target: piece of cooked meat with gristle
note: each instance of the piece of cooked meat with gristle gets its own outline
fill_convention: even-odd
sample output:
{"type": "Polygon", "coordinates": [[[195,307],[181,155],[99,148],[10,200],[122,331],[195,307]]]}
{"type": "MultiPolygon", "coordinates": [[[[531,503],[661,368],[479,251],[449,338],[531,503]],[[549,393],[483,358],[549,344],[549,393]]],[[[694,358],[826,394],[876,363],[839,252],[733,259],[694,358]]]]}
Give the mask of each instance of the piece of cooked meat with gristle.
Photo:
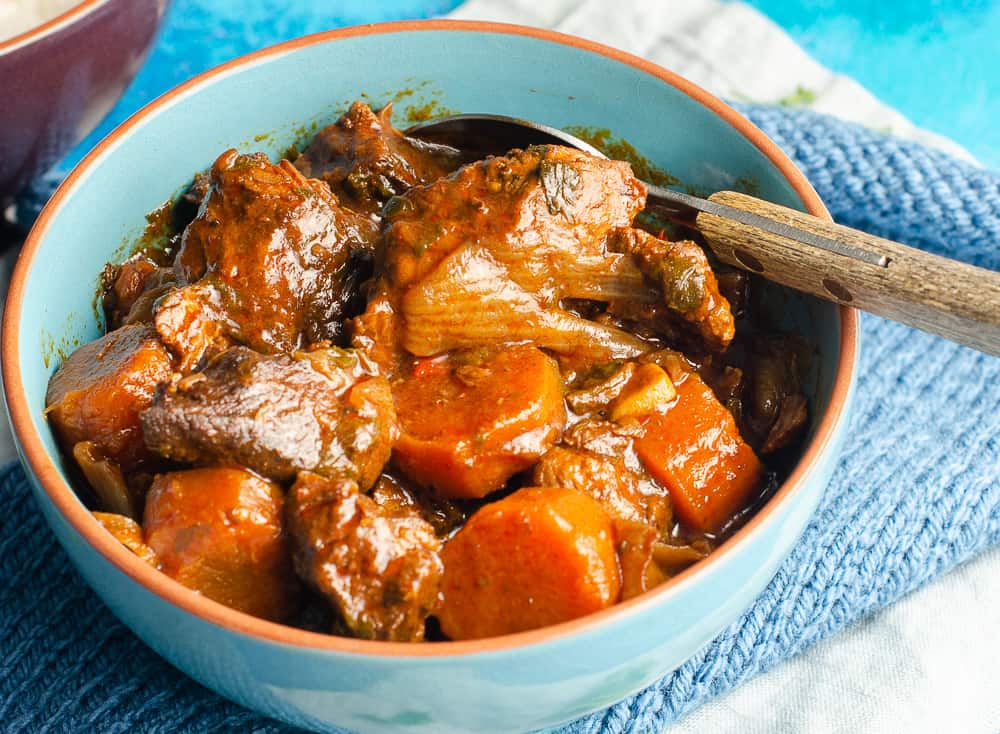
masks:
{"type": "Polygon", "coordinates": [[[172,265],[165,256],[154,253],[155,257],[143,251],[133,255],[118,266],[106,265],[101,277],[103,287],[102,304],[106,319],[107,331],[112,331],[125,324],[152,323],[152,309],[156,300],[175,285],[176,277],[172,265]]]}
{"type": "Polygon", "coordinates": [[[609,241],[609,247],[614,251],[631,254],[634,261],[648,280],[656,285],[662,294],[662,298],[652,301],[630,298],[612,300],[608,313],[631,319],[660,332],[670,333],[677,329],[698,336],[710,351],[723,351],[735,336],[735,320],[728,301],[720,292],[716,277],[702,248],[692,240],[664,241],[640,229],[624,229],[615,231],[609,241]]]}
{"type": "Polygon", "coordinates": [[[286,352],[322,340],[337,341],[342,335],[342,320],[360,307],[358,286],[365,273],[364,262],[370,259],[377,228],[370,218],[342,207],[324,182],[306,178],[286,160],[272,165],[264,154],[242,155],[231,149],[217,159],[210,172],[210,188],[198,214],[184,232],[174,266],[180,288],[164,296],[158,303],[154,322],[163,342],[180,357],[183,372],[195,370],[204,360],[232,343],[244,344],[264,353],[286,352]]]}
{"type": "Polygon", "coordinates": [[[360,352],[331,348],[267,356],[238,345],[218,355],[203,370],[159,389],[155,402],[140,415],[146,444],[151,450],[172,460],[201,464],[238,464],[276,481],[292,480],[300,470],[353,480],[365,490],[373,484],[387,461],[398,432],[390,385],[360,352]]]}
{"type": "Polygon", "coordinates": [[[339,612],[344,625],[356,636],[371,639],[420,642],[424,637],[425,621],[436,605],[443,566],[439,553],[442,542],[415,505],[379,501],[360,492],[356,483],[347,479],[333,480],[303,471],[288,492],[286,510],[289,530],[294,544],[293,556],[297,573],[321,592],[339,612]]]}
{"type": "Polygon", "coordinates": [[[391,124],[392,104],[387,104],[376,115],[367,104],[356,100],[337,122],[322,129],[295,161],[295,165],[304,175],[326,182],[344,205],[360,212],[377,215],[387,200],[408,190],[414,186],[429,183],[456,170],[461,164],[460,154],[455,149],[406,136],[391,124]]]}
{"type": "Polygon", "coordinates": [[[668,491],[656,484],[635,453],[634,438],[642,432],[641,425],[635,422],[620,425],[613,422],[591,417],[579,421],[564,435],[562,445],[551,449],[536,465],[533,472],[533,482],[547,482],[549,486],[557,486],[575,489],[589,494],[599,501],[612,516],[628,521],[643,523],[663,532],[669,528],[673,517],[672,507],[668,491]]]}
{"type": "Polygon", "coordinates": [[[561,299],[586,299],[606,302],[631,300],[643,303],[663,301],[663,283],[641,269],[636,251],[608,246],[628,237],[633,218],[644,207],[646,190],[625,162],[599,158],[575,149],[558,146],[536,146],[467,165],[449,177],[410,190],[387,205],[376,272],[380,277],[366,313],[355,322],[355,344],[362,348],[391,331],[398,345],[413,355],[424,356],[460,348],[474,348],[492,340],[528,341],[561,354],[590,354],[596,359],[631,358],[649,349],[648,344],[616,327],[587,320],[560,308],[561,299]],[[396,320],[390,330],[384,326],[391,313],[396,320]]]}

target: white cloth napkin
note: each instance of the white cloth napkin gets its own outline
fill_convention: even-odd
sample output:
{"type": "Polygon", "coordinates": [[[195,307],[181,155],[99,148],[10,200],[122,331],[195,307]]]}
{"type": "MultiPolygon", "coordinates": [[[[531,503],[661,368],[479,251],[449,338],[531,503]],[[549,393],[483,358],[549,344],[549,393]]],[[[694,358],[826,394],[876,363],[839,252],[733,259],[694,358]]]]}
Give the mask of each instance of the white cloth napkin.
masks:
{"type": "Polygon", "coordinates": [[[1000,731],[1000,673],[997,663],[1000,652],[1000,548],[995,548],[899,602],[693,712],[661,734],[930,734],[934,733],[995,734],[1000,731]]]}

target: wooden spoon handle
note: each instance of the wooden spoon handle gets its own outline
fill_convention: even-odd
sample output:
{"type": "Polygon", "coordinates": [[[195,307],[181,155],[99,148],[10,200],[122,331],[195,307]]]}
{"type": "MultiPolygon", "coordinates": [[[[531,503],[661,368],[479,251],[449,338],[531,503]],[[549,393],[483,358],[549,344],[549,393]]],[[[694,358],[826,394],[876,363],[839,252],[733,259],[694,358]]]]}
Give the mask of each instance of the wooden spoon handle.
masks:
{"type": "Polygon", "coordinates": [[[820,297],[874,313],[944,337],[994,355],[1000,355],[1000,274],[928,253],[739,193],[724,190],[709,197],[710,201],[747,212],[793,228],[778,234],[716,214],[699,212],[695,224],[716,256],[723,262],[761,274],[765,278],[820,297]],[[842,254],[809,243],[810,235],[817,235],[853,249],[857,256],[842,254]]]}

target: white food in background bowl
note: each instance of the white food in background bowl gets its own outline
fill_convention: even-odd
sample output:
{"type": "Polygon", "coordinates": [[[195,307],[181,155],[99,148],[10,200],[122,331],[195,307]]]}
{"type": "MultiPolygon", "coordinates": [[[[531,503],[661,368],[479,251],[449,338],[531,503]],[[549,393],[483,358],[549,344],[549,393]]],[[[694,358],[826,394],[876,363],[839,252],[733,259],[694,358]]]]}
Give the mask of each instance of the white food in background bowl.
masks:
{"type": "Polygon", "coordinates": [[[36,27],[60,15],[75,5],[79,4],[80,0],[0,0],[0,42],[36,27]]]}

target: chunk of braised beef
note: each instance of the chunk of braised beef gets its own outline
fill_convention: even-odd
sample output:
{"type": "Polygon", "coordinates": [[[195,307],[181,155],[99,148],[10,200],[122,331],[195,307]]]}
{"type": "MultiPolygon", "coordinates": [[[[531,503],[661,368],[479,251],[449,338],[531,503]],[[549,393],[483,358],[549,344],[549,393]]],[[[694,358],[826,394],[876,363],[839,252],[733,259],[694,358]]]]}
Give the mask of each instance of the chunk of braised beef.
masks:
{"type": "Polygon", "coordinates": [[[374,502],[387,511],[396,514],[413,509],[432,526],[439,537],[447,537],[463,524],[470,512],[470,504],[441,498],[429,491],[409,483],[390,473],[383,473],[368,494],[374,502]]]}
{"type": "Polygon", "coordinates": [[[777,417],[771,427],[760,450],[762,454],[772,453],[793,444],[799,437],[805,428],[808,417],[807,401],[802,393],[792,393],[783,398],[779,407],[777,417]]]}
{"type": "MultiPolygon", "coordinates": [[[[336,341],[342,337],[343,320],[360,307],[358,290],[376,237],[376,226],[369,218],[343,208],[324,183],[306,178],[286,160],[272,165],[263,154],[242,155],[231,149],[218,158],[210,172],[210,188],[198,215],[184,232],[174,265],[180,289],[199,288],[196,299],[204,303],[206,292],[215,328],[231,343],[238,343],[266,353],[289,351],[320,340],[336,341]]],[[[202,341],[185,339],[175,331],[187,323],[172,316],[161,318],[158,310],[155,323],[164,341],[182,358],[182,367],[190,372],[211,356],[202,341]]],[[[184,302],[189,296],[181,294],[168,303],[184,302]]]]}
{"type": "Polygon", "coordinates": [[[461,157],[457,150],[406,136],[391,124],[392,105],[388,104],[376,114],[364,102],[356,101],[337,122],[321,130],[295,161],[295,166],[306,176],[325,181],[346,207],[375,216],[390,198],[403,193],[415,186],[428,183],[452,172],[461,165],[461,157]]]}
{"type": "Polygon", "coordinates": [[[719,291],[729,304],[734,318],[739,320],[745,316],[750,303],[751,291],[751,277],[749,273],[722,265],[718,265],[713,269],[717,280],[719,291]]]}
{"type": "Polygon", "coordinates": [[[333,348],[266,356],[244,347],[231,347],[212,360],[205,369],[159,389],[154,404],[141,414],[143,432],[148,449],[173,460],[201,464],[235,464],[247,467],[263,476],[280,481],[292,480],[300,470],[331,477],[347,477],[364,488],[372,486],[388,459],[398,432],[390,387],[360,353],[333,348]]]}
{"type": "Polygon", "coordinates": [[[794,443],[802,434],[808,421],[807,401],[802,391],[802,378],[808,357],[808,350],[802,339],[784,334],[759,334],[752,342],[745,369],[746,381],[743,404],[743,417],[747,432],[759,442],[761,453],[771,453],[794,443]]]}
{"type": "Polygon", "coordinates": [[[589,494],[599,501],[611,516],[649,526],[662,534],[672,521],[671,505],[668,493],[655,485],[647,473],[639,468],[629,468],[625,459],[621,456],[603,455],[587,449],[556,447],[545,454],[533,470],[532,480],[533,484],[570,488],[589,494]]]}
{"type": "Polygon", "coordinates": [[[664,533],[673,522],[673,509],[668,490],[656,483],[635,452],[634,442],[643,432],[642,424],[634,419],[616,423],[593,415],[575,423],[564,434],[560,446],[546,454],[535,468],[534,477],[536,481],[544,479],[554,485],[574,488],[592,495],[601,502],[612,515],[625,520],[645,523],[664,533]]]}
{"type": "Polygon", "coordinates": [[[117,266],[107,265],[102,274],[102,305],[109,332],[127,323],[150,323],[152,319],[152,304],[175,280],[173,268],[154,253],[139,252],[117,266]]]}
{"type": "Polygon", "coordinates": [[[436,606],[443,565],[440,558],[441,540],[416,506],[405,503],[381,503],[361,493],[356,483],[348,479],[330,479],[309,473],[301,473],[287,496],[287,517],[294,548],[294,559],[297,573],[323,594],[339,613],[346,628],[355,636],[371,639],[402,641],[419,641],[423,639],[426,619],[436,606]]]}
{"type": "MultiPolygon", "coordinates": [[[[191,373],[234,344],[234,336],[241,331],[239,324],[232,319],[226,303],[239,299],[228,285],[209,278],[205,278],[195,283],[181,288],[168,285],[150,305],[150,313],[157,332],[163,344],[179,357],[178,363],[179,371],[184,374],[191,373]]],[[[146,301],[140,298],[136,308],[140,315],[146,310],[138,307],[146,301]]]]}
{"type": "Polygon", "coordinates": [[[197,215],[203,202],[207,198],[211,185],[211,179],[208,171],[201,171],[195,174],[191,183],[174,205],[173,212],[173,224],[177,232],[182,232],[186,227],[197,215]]]}
{"type": "Polygon", "coordinates": [[[640,269],[662,294],[662,300],[644,304],[633,298],[610,303],[608,311],[634,321],[647,322],[654,330],[669,334],[676,329],[689,332],[701,339],[710,352],[721,352],[729,345],[735,334],[735,321],[728,302],[721,294],[717,280],[703,250],[692,240],[664,241],[640,229],[618,229],[609,244],[612,250],[631,254],[640,269]]]}
{"type": "MultiPolygon", "coordinates": [[[[560,307],[561,299],[607,300],[649,290],[629,255],[606,252],[605,239],[614,227],[627,227],[644,203],[645,189],[625,163],[598,158],[576,150],[555,146],[539,146],[466,165],[450,176],[410,190],[387,208],[376,270],[378,279],[366,313],[354,323],[355,334],[367,339],[375,332],[392,340],[392,348],[420,356],[502,342],[523,341],[563,354],[585,352],[599,359],[638,355],[648,347],[640,340],[620,330],[595,323],[560,307]]],[[[391,354],[379,359],[392,372],[391,354]]]]}

